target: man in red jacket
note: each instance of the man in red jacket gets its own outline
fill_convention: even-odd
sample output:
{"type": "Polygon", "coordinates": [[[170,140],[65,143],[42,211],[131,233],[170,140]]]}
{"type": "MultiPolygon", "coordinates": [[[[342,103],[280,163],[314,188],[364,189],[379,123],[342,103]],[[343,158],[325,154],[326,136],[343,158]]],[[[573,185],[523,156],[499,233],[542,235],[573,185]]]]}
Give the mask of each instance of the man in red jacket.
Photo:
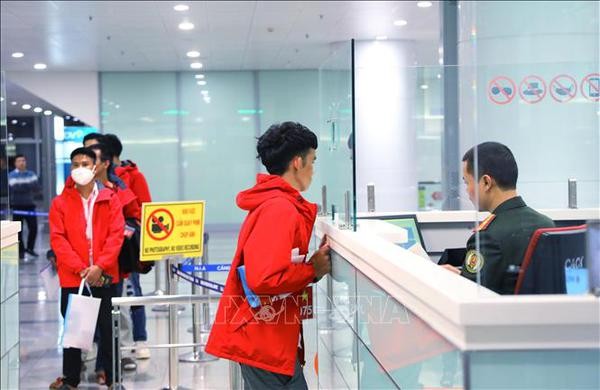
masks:
{"type": "MultiPolygon", "coordinates": [[[[113,383],[112,360],[111,297],[116,296],[116,285],[119,281],[118,256],[122,246],[124,231],[124,221],[121,204],[118,198],[111,190],[101,187],[94,181],[95,153],[87,148],[78,148],[71,153],[71,176],[75,184],[65,188],[63,192],[52,201],[49,214],[50,236],[50,244],[56,255],[58,272],[61,288],[61,312],[64,318],[66,312],[69,294],[76,294],[82,279],[86,279],[91,287],[93,296],[101,299],[98,321],[102,342],[99,347],[107,358],[107,385],[113,383]]],[[[59,378],[49,387],[66,390],[77,387],[80,380],[81,364],[81,349],[63,348],[63,377],[59,378]]]]}
{"type": "Polygon", "coordinates": [[[328,245],[325,241],[316,253],[307,261],[308,248],[316,215],[317,207],[303,198],[299,193],[308,189],[312,180],[317,138],[309,129],[298,123],[287,122],[271,126],[258,140],[257,150],[260,158],[270,175],[259,174],[254,187],[240,193],[237,198],[237,206],[249,212],[241,228],[237,249],[206,348],[207,353],[240,362],[246,389],[307,389],[302,369],[304,362],[302,347],[300,311],[303,293],[309,284],[319,279],[331,270],[328,245]],[[259,308],[245,291],[260,297],[259,308]],[[245,282],[240,273],[241,266],[245,272],[245,282]]]}

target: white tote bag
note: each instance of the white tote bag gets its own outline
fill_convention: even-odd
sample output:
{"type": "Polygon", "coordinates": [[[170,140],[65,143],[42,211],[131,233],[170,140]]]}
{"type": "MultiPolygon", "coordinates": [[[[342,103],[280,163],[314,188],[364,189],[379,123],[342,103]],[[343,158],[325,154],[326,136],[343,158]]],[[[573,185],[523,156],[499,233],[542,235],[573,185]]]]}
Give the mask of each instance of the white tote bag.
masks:
{"type": "Polygon", "coordinates": [[[59,300],[59,292],[60,288],[59,279],[55,268],[51,262],[49,262],[39,273],[46,291],[46,296],[48,300],[59,300]]]}
{"type": "Polygon", "coordinates": [[[89,287],[83,278],[79,288],[78,294],[71,294],[70,293],[64,323],[63,340],[62,342],[63,348],[76,348],[89,351],[92,347],[94,335],[100,307],[101,299],[82,295],[84,284],[92,294],[89,287]]]}

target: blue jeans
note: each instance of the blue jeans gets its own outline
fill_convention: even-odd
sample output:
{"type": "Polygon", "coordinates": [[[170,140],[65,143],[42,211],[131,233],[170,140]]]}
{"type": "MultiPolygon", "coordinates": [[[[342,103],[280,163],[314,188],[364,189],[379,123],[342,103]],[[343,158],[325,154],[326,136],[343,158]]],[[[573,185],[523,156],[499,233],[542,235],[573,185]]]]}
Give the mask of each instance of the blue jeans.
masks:
{"type": "MultiPolygon", "coordinates": [[[[134,342],[143,341],[147,341],[145,306],[130,306],[130,313],[133,326],[133,338],[134,342]]],[[[133,289],[126,292],[127,296],[143,296],[140,283],[139,274],[134,272],[129,275],[128,279],[133,289]]],[[[96,360],[96,372],[105,368],[103,362],[105,359],[99,349],[96,360]]],[[[123,279],[121,279],[117,286],[117,296],[122,296],[123,288],[123,279]]],[[[97,327],[94,340],[99,346],[100,338],[99,333],[97,327]]]]}

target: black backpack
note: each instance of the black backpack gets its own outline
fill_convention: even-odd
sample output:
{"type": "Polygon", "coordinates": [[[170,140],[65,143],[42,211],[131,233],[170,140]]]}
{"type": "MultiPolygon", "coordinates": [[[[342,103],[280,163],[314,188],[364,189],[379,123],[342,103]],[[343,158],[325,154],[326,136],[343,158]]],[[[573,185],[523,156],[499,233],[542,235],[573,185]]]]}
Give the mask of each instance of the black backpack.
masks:
{"type": "Polygon", "coordinates": [[[141,227],[139,222],[135,219],[131,218],[127,218],[125,222],[125,229],[130,231],[132,234],[128,236],[125,236],[119,256],[119,262],[120,272],[123,274],[134,272],[145,274],[149,273],[152,269],[154,265],[154,261],[140,261],[140,247],[141,227]]]}

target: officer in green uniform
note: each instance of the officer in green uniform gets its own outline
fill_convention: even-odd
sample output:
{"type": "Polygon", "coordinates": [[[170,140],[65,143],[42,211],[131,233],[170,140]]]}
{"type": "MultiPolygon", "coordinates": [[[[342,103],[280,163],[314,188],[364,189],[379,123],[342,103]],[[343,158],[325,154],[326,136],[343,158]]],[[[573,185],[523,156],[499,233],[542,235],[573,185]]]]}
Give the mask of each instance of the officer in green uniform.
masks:
{"type": "Polygon", "coordinates": [[[471,148],[463,157],[463,179],[467,186],[467,191],[472,202],[477,205],[479,211],[487,211],[491,214],[477,227],[467,243],[467,250],[461,274],[475,282],[480,271],[480,281],[482,285],[500,294],[513,294],[520,266],[532,235],[537,229],[555,227],[552,220],[527,206],[521,197],[517,195],[516,186],[518,175],[518,168],[513,155],[509,148],[497,142],[485,142],[477,146],[477,172],[474,171],[475,148],[471,148]]]}

